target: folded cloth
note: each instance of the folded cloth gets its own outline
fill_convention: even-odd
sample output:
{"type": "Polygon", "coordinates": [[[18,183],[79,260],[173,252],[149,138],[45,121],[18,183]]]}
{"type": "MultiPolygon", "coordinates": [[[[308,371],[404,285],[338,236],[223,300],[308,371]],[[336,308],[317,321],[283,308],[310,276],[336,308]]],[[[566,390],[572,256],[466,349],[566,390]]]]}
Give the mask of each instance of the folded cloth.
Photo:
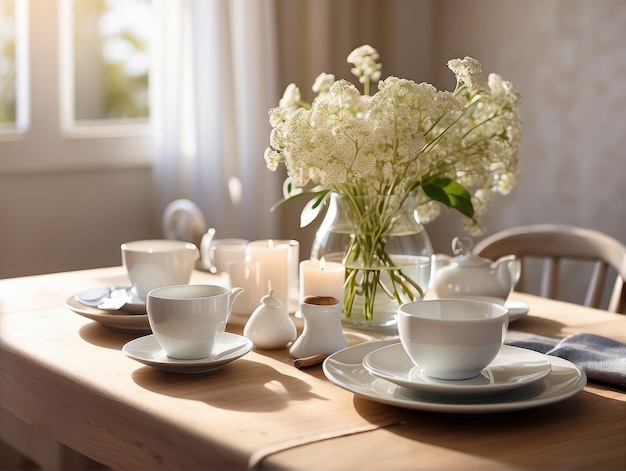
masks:
{"type": "Polygon", "coordinates": [[[561,357],[573,363],[582,369],[590,380],[602,382],[626,388],[626,344],[614,340],[606,337],[588,333],[576,334],[561,340],[553,338],[513,331],[509,331],[505,340],[505,344],[526,348],[550,355],[561,357]]]}

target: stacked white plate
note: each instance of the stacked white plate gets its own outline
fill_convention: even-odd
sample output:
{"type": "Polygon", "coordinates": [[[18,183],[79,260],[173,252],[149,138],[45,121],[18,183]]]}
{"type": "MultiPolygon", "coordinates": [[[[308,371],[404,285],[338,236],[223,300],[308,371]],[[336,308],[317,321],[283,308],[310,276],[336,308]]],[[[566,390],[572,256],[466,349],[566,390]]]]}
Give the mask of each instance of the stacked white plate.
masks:
{"type": "Polygon", "coordinates": [[[587,379],[583,371],[567,360],[512,346],[503,346],[495,360],[476,377],[471,379],[454,381],[434,379],[423,374],[420,368],[414,365],[397,340],[365,342],[342,350],[328,357],[323,364],[323,371],[327,378],[337,385],[359,396],[378,402],[411,409],[450,413],[484,413],[505,412],[542,406],[566,399],[577,393],[585,386],[587,379]]]}

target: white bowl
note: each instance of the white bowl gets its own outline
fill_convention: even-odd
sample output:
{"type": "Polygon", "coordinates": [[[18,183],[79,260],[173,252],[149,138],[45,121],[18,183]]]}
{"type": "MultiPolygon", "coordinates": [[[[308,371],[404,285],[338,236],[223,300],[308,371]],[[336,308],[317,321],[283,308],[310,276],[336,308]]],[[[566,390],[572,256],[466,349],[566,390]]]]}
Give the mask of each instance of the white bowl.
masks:
{"type": "Polygon", "coordinates": [[[508,309],[500,304],[475,300],[445,298],[441,299],[410,302],[400,306],[398,310],[398,327],[401,343],[412,361],[428,376],[439,379],[452,380],[468,379],[476,376],[494,360],[503,343],[508,327],[508,309]]]}

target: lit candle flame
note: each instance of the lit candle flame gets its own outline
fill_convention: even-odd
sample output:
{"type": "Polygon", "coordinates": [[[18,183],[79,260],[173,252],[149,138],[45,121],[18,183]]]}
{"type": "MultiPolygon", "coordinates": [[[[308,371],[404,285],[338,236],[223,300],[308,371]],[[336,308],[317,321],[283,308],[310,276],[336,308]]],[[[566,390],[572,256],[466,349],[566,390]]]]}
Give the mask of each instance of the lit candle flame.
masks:
{"type": "Polygon", "coordinates": [[[320,265],[319,263],[320,270],[324,270],[325,268],[325,259],[323,256],[320,260],[320,265]]]}

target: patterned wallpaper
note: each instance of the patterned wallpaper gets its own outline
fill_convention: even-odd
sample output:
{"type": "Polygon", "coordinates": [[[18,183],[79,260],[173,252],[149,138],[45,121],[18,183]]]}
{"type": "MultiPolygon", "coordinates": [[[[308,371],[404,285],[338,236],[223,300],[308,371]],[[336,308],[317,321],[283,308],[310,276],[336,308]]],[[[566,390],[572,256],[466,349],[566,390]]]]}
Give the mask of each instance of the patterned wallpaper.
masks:
{"type": "MultiPolygon", "coordinates": [[[[510,195],[498,199],[484,220],[487,233],[518,225],[536,223],[562,223],[594,228],[609,234],[626,243],[626,3],[622,0],[474,0],[470,1],[446,0],[436,3],[435,62],[445,64],[446,59],[470,55],[481,61],[485,72],[496,72],[515,84],[523,95],[522,116],[524,123],[521,154],[521,172],[518,185],[510,195]]],[[[457,216],[451,214],[428,227],[436,250],[449,252],[449,242],[460,230],[457,216]]],[[[577,299],[586,282],[581,272],[570,288],[569,299],[577,299]]],[[[435,68],[435,76],[443,82],[449,77],[448,71],[435,68]]]]}
{"type": "Polygon", "coordinates": [[[513,82],[523,95],[522,115],[524,122],[522,145],[522,169],[518,186],[511,195],[498,201],[485,220],[489,232],[516,225],[540,222],[559,222],[601,229],[626,243],[626,2],[619,0],[511,0],[474,0],[467,2],[453,0],[443,2],[439,11],[439,56],[449,58],[471,54],[482,62],[485,72],[495,71],[513,82]]]}

